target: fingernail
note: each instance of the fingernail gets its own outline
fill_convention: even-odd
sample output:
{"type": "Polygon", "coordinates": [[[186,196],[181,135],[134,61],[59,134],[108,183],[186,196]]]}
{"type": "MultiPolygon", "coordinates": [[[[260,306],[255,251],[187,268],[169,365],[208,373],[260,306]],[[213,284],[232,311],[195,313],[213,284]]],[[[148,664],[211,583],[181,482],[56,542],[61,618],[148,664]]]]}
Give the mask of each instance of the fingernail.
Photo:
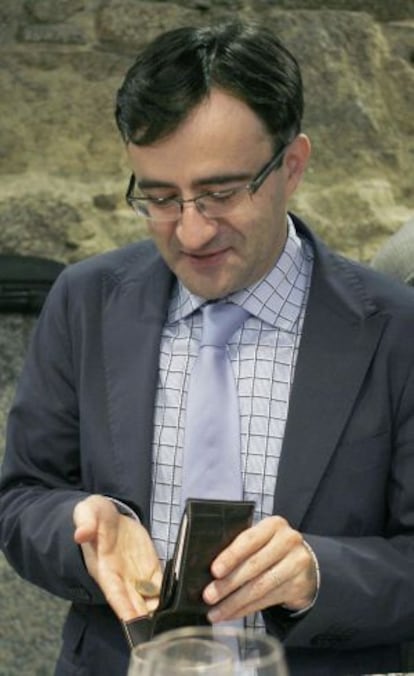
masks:
{"type": "Polygon", "coordinates": [[[210,603],[214,603],[218,601],[218,595],[216,590],[214,586],[213,585],[209,585],[209,586],[205,588],[204,593],[203,595],[206,601],[210,603]]]}
{"type": "Polygon", "coordinates": [[[214,564],[212,568],[213,575],[219,578],[223,577],[225,575],[226,571],[225,567],[222,563],[218,562],[214,564]]]}
{"type": "Polygon", "coordinates": [[[214,610],[209,611],[207,615],[208,619],[211,623],[214,623],[220,621],[221,615],[220,611],[216,609],[212,609],[214,610]]]}

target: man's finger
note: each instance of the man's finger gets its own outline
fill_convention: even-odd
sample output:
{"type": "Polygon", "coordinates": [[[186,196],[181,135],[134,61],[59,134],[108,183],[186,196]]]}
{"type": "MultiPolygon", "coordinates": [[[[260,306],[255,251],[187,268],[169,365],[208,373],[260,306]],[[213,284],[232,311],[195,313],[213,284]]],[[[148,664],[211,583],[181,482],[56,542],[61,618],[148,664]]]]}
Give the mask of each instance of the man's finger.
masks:
{"type": "Polygon", "coordinates": [[[98,526],[98,514],[93,501],[90,497],[77,503],[73,512],[73,520],[75,527],[75,532],[81,532],[81,528],[90,533],[97,530],[98,526]]]}
{"type": "Polygon", "coordinates": [[[272,516],[264,519],[257,524],[239,534],[229,546],[218,555],[212,564],[211,569],[213,576],[217,578],[222,578],[226,576],[264,547],[283,529],[288,527],[286,520],[278,516],[272,516]]]}
{"type": "Polygon", "coordinates": [[[148,615],[149,611],[145,600],[141,595],[137,593],[133,584],[111,570],[103,570],[101,569],[96,580],[100,587],[109,605],[120,620],[127,621],[137,617],[148,615]]]}
{"type": "Polygon", "coordinates": [[[90,542],[96,538],[97,529],[96,524],[91,522],[89,523],[80,525],[76,529],[74,533],[74,538],[75,542],[79,545],[84,544],[90,542]]]}

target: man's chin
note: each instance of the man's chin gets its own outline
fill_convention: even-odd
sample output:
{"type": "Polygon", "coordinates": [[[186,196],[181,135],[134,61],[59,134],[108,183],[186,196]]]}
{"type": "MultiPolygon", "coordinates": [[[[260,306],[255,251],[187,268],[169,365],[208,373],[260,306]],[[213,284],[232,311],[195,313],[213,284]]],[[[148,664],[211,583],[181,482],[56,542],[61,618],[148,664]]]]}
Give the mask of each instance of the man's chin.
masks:
{"type": "Polygon", "coordinates": [[[230,249],[226,249],[220,254],[208,256],[183,256],[176,263],[174,271],[176,275],[190,292],[205,299],[210,300],[222,298],[226,296],[240,288],[237,282],[237,262],[235,259],[234,252],[230,249]]]}
{"type": "Polygon", "coordinates": [[[228,295],[234,290],[230,284],[220,284],[218,280],[196,279],[193,276],[189,277],[179,277],[186,288],[193,294],[207,300],[214,300],[226,297],[228,295]]]}

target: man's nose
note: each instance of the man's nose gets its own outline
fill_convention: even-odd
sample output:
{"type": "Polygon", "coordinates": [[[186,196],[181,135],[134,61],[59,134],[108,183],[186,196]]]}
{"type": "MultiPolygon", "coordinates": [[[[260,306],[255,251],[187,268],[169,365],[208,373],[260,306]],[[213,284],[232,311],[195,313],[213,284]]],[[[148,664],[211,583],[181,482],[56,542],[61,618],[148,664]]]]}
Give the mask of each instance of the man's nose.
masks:
{"type": "Polygon", "coordinates": [[[211,241],[217,232],[217,222],[213,219],[208,218],[199,211],[195,203],[187,203],[183,205],[180,218],[177,222],[176,231],[176,235],[182,246],[185,250],[192,251],[196,251],[200,249],[205,245],[211,241]]]}

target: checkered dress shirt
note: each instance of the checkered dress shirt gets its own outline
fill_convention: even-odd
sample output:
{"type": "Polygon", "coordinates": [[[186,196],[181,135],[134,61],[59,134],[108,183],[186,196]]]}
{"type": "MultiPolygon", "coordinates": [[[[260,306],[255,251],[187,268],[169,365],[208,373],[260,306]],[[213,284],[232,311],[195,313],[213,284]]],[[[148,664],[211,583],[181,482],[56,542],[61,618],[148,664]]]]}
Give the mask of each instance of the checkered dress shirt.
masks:
{"type": "MultiPolygon", "coordinates": [[[[247,288],[230,295],[228,299],[243,306],[252,315],[228,342],[229,353],[235,376],[239,398],[244,499],[256,501],[254,522],[272,514],[276,480],[288,409],[289,399],[300,341],[312,269],[313,255],[310,245],[297,236],[293,223],[289,218],[288,237],[283,251],[274,267],[265,278],[247,288]]],[[[189,381],[201,337],[202,317],[199,309],[205,300],[191,294],[179,281],[174,290],[161,340],[158,385],[156,394],[153,444],[152,535],[160,559],[164,562],[172,556],[180,519],[180,501],[182,458],[185,427],[186,403],[189,381]]]]}

